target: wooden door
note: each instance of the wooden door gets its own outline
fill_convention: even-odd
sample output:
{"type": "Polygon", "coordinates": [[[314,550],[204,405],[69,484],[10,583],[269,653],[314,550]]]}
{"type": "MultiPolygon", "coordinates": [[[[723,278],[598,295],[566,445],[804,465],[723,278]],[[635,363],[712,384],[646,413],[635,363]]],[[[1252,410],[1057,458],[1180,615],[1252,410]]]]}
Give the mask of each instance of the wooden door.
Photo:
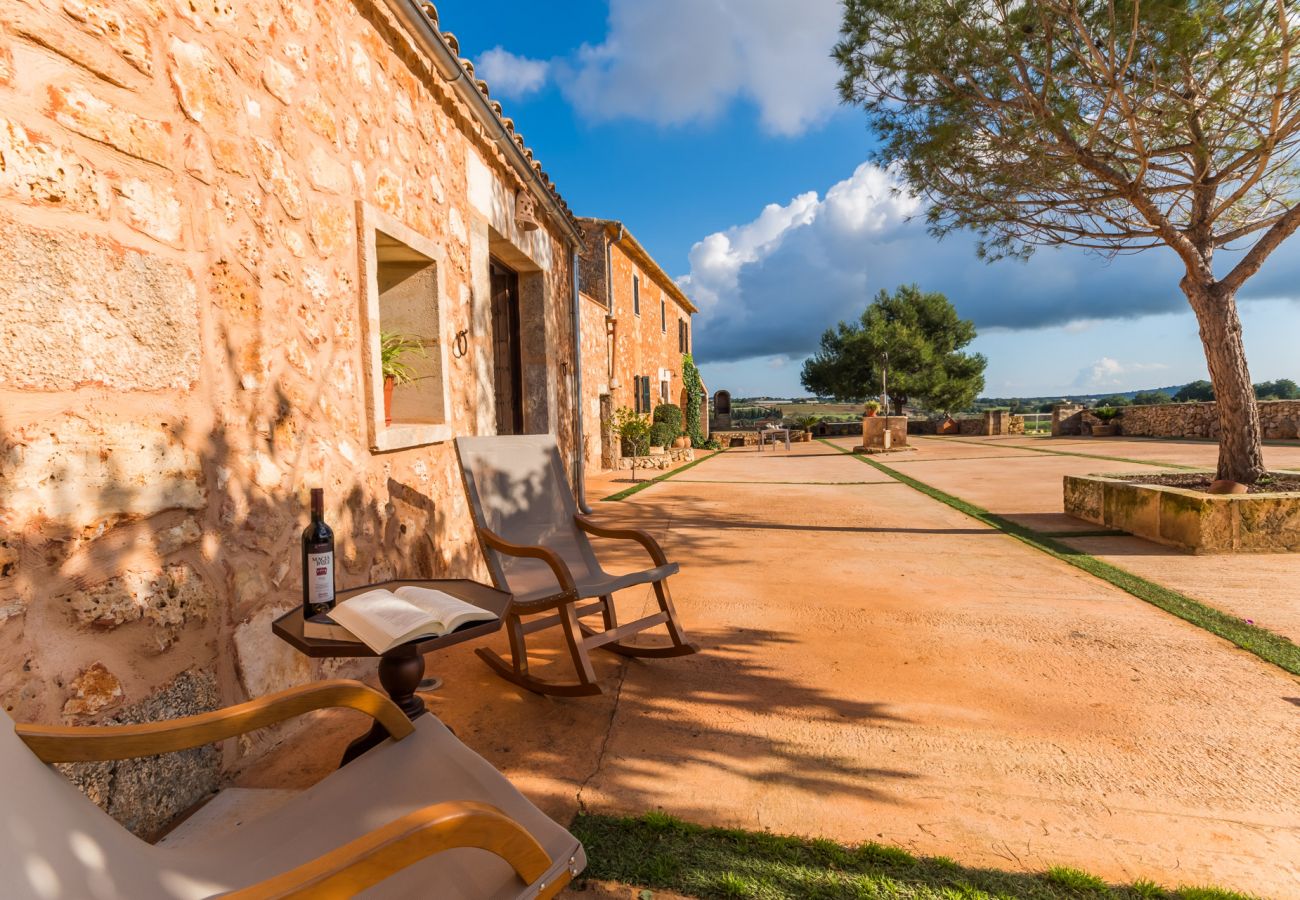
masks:
{"type": "Polygon", "coordinates": [[[523,434],[522,369],[518,277],[515,272],[493,260],[490,265],[491,277],[492,338],[494,367],[494,388],[498,434],[523,434]]]}

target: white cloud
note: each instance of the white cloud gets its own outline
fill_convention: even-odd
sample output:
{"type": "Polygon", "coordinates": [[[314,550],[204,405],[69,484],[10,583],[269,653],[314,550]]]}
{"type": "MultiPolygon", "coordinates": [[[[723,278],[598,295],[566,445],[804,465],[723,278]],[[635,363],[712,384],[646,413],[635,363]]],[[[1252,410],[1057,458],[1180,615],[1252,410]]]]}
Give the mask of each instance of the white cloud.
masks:
{"type": "Polygon", "coordinates": [[[829,55],[838,35],[841,13],[840,0],[804,0],[795,6],[786,0],[611,0],[608,33],[601,45],[583,45],[573,64],[563,65],[558,74],[567,97],[587,117],[599,120],[633,118],[667,126],[714,119],[736,99],[754,103],[767,132],[793,136],[826,119],[837,106],[837,67],[829,55]]]}
{"type": "MultiPolygon", "coordinates": [[[[973,236],[956,233],[940,243],[928,234],[924,220],[925,203],[910,194],[898,175],[867,163],[824,193],[806,192],[783,204],[769,204],[754,220],[705,236],[690,251],[690,271],[678,281],[702,310],[695,328],[697,354],[706,363],[786,356],[797,359],[814,352],[822,332],[839,321],[857,317],[877,292],[912,283],[947,294],[962,315],[987,331],[1067,326],[1067,332],[1080,333],[1103,321],[1187,310],[1186,302],[1178,287],[1181,267],[1172,251],[1158,249],[1108,260],[1075,248],[1042,249],[1027,262],[1008,260],[988,265],[976,256],[973,236]]],[[[1300,255],[1283,247],[1247,285],[1241,299],[1297,296],[1294,285],[1300,280],[1300,255]]],[[[1234,255],[1221,251],[1218,263],[1226,272],[1234,255]]]]}
{"type": "Polygon", "coordinates": [[[1134,376],[1170,368],[1165,364],[1153,362],[1149,363],[1136,362],[1124,363],[1109,357],[1102,357],[1080,371],[1075,381],[1075,386],[1083,389],[1100,391],[1105,390],[1121,391],[1135,389],[1131,386],[1139,382],[1145,383],[1144,378],[1134,376]]]}
{"type": "Polygon", "coordinates": [[[519,99],[537,92],[545,85],[549,75],[550,65],[548,61],[531,59],[514,54],[498,46],[481,54],[475,62],[475,75],[488,83],[493,95],[514,99],[519,99]]]}

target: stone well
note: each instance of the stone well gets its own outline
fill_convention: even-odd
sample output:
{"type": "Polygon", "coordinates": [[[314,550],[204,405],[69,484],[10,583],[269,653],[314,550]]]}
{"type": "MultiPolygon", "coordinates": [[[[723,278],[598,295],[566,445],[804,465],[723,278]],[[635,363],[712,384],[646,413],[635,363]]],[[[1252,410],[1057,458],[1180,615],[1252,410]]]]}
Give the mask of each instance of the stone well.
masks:
{"type": "Polygon", "coordinates": [[[1067,515],[1199,554],[1253,552],[1300,552],[1300,493],[1262,493],[1231,495],[1212,495],[1184,488],[1127,482],[1124,475],[1110,476],[1089,475],[1064,477],[1064,504],[1067,515]]]}
{"type": "Polygon", "coordinates": [[[908,420],[906,416],[863,416],[862,423],[863,447],[868,453],[899,449],[907,447],[908,420]],[[888,434],[888,443],[885,442],[888,434]]]}

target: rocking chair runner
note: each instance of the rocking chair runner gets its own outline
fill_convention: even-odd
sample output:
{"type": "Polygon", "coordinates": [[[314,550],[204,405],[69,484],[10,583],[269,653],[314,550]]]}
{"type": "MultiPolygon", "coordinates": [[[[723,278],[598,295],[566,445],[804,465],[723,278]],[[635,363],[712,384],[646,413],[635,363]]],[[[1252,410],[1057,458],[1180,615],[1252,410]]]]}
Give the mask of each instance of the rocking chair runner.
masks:
{"type": "Polygon", "coordinates": [[[506,623],[513,661],[508,663],[492,650],[478,649],[479,655],[502,677],[536,693],[571,696],[601,694],[587,651],[600,647],[623,656],[650,658],[684,656],[698,651],[698,645],[688,642],[676,614],[666,580],[680,568],[668,562],[656,539],[642,530],[605,528],[579,514],[554,437],[546,435],[457,438],[456,445],[479,538],[495,584],[516,597],[506,623]],[[534,677],[529,671],[525,635],[558,625],[562,628],[577,674],[576,682],[557,682],[534,677]],[[587,535],[639,542],[651,556],[653,568],[614,576],[600,566],[587,535]],[[620,627],[612,597],[617,590],[652,583],[660,611],[620,627]],[[628,637],[661,624],[666,626],[671,643],[666,647],[640,647],[625,642],[628,637]],[[599,612],[605,629],[597,631],[581,620],[599,612]],[[524,621],[523,617],[547,613],[543,618],[524,621]]]}

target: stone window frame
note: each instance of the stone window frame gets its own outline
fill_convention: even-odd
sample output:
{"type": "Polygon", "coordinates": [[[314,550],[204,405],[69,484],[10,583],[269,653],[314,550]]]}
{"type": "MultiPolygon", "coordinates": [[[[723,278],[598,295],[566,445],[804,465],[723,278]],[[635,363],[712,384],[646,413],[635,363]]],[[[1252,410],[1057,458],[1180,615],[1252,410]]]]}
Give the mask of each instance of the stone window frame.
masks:
{"type": "Polygon", "coordinates": [[[455,437],[455,429],[451,422],[450,374],[447,333],[450,322],[446,286],[446,252],[444,246],[415,231],[393,216],[363,201],[357,201],[358,246],[361,259],[363,328],[362,332],[368,440],[371,451],[377,453],[394,451],[449,441],[455,437]],[[441,370],[441,422],[385,424],[380,351],[381,309],[378,279],[379,253],[376,236],[381,233],[398,241],[431,261],[434,268],[434,292],[436,297],[437,347],[429,351],[441,370]]]}

